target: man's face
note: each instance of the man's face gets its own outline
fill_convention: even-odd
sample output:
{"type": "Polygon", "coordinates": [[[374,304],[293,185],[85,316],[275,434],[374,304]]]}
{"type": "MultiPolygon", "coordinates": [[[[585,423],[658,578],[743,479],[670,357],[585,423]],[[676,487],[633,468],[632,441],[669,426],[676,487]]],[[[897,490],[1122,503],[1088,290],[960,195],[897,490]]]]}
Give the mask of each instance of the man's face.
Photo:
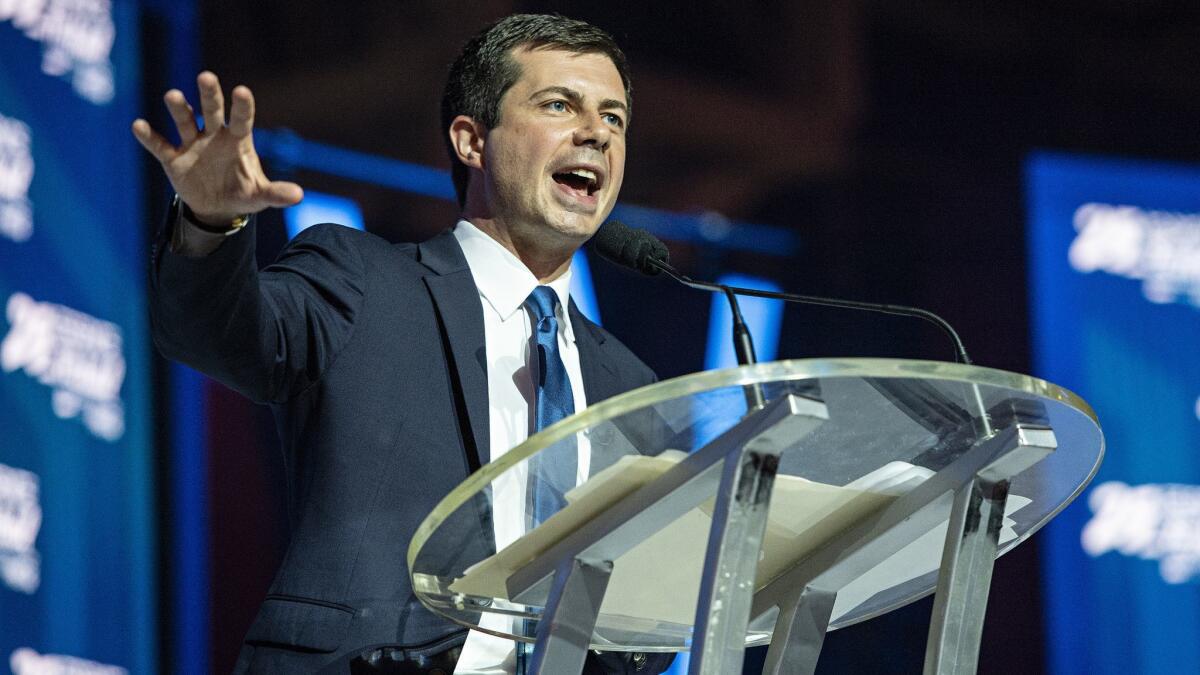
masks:
{"type": "Polygon", "coordinates": [[[487,133],[483,151],[484,181],[489,210],[497,220],[502,221],[513,238],[552,247],[579,246],[592,235],[612,210],[623,181],[627,117],[623,83],[612,61],[603,54],[578,54],[561,50],[530,50],[518,47],[511,55],[521,68],[521,77],[501,98],[499,124],[487,133]]]}

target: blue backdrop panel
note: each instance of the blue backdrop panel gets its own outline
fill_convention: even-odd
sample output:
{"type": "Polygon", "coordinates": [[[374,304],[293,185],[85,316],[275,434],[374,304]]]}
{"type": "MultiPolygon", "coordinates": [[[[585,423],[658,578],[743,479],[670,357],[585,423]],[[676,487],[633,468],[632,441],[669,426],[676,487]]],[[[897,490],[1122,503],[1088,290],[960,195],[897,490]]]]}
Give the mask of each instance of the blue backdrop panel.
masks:
{"type": "Polygon", "coordinates": [[[1106,459],[1089,490],[1048,527],[1042,541],[1050,668],[1053,673],[1200,673],[1200,461],[1200,222],[1200,168],[1042,155],[1028,163],[1033,324],[1038,375],[1078,392],[1095,407],[1108,442],[1106,459]]]}
{"type": "Polygon", "coordinates": [[[0,272],[0,672],[100,672],[154,672],[156,665],[155,579],[147,333],[144,287],[146,253],[140,176],[142,163],[128,130],[140,96],[137,5],[131,2],[0,2],[0,272]]]}

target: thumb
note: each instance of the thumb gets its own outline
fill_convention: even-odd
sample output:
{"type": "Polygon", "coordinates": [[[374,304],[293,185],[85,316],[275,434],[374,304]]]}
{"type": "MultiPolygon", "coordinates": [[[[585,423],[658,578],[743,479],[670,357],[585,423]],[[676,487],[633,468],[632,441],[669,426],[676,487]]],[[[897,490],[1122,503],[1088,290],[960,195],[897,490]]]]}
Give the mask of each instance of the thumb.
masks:
{"type": "Polygon", "coordinates": [[[294,205],[300,202],[303,198],[303,190],[298,184],[285,181],[273,181],[266,185],[261,194],[264,200],[268,202],[271,206],[283,208],[294,205]]]}

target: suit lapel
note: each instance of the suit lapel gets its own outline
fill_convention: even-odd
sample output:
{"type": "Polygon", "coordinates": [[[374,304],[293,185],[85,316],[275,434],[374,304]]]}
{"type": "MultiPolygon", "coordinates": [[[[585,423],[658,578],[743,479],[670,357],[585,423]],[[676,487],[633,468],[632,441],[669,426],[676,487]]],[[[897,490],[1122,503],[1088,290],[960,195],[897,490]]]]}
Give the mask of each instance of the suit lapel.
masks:
{"type": "Polygon", "coordinates": [[[488,399],[486,345],[482,309],[477,288],[462,251],[452,233],[447,231],[418,246],[420,262],[435,272],[424,278],[441,320],[443,334],[451,355],[453,372],[457,377],[461,392],[460,413],[467,420],[475,456],[467,458],[472,471],[490,460],[489,404],[488,399]]]}
{"type": "Polygon", "coordinates": [[[580,360],[580,367],[584,382],[585,395],[589,406],[616,395],[624,391],[611,363],[605,357],[604,336],[578,309],[575,302],[571,300],[569,310],[580,360]]]}
{"type": "MultiPolygon", "coordinates": [[[[462,251],[452,233],[448,231],[418,245],[419,261],[435,273],[424,277],[442,324],[442,330],[453,361],[452,367],[459,383],[462,399],[462,415],[467,421],[476,457],[467,457],[472,471],[490,460],[489,405],[487,383],[487,362],[483,316],[477,288],[462,251]]],[[[572,299],[568,309],[575,335],[586,397],[589,405],[611,398],[625,390],[605,352],[605,335],[584,317],[572,299]]]]}

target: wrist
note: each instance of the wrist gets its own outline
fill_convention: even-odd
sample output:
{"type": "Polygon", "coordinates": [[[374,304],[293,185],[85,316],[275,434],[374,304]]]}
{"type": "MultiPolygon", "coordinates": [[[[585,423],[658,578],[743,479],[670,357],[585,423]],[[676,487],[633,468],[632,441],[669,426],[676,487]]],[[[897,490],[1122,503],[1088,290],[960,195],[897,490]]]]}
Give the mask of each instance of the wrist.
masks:
{"type": "Polygon", "coordinates": [[[176,198],[180,216],[189,224],[207,233],[226,235],[231,235],[241,230],[248,222],[251,215],[247,214],[232,216],[219,216],[197,215],[177,194],[176,198]]]}

